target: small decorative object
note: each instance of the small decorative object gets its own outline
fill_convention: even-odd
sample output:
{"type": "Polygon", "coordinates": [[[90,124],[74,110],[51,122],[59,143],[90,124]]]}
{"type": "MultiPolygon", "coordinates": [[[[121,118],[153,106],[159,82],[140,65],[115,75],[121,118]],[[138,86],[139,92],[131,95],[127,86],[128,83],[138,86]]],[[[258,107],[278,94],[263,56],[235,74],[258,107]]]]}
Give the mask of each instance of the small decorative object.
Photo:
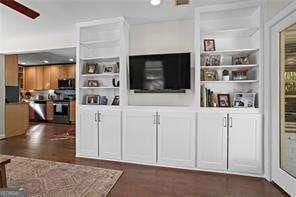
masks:
{"type": "Polygon", "coordinates": [[[219,94],[217,95],[218,99],[218,103],[219,107],[230,107],[230,98],[229,94],[219,94]]]}
{"type": "Polygon", "coordinates": [[[229,76],[229,71],[227,70],[223,70],[222,75],[222,80],[225,81],[229,81],[230,77],[229,76]]]}
{"type": "Polygon", "coordinates": [[[102,105],[107,105],[108,103],[108,98],[105,96],[101,96],[99,100],[99,104],[102,105]]]}
{"type": "Polygon", "coordinates": [[[233,103],[234,107],[240,107],[244,108],[251,107],[255,107],[255,99],[256,93],[235,93],[234,95],[234,99],[233,103]]]}
{"type": "Polygon", "coordinates": [[[119,67],[120,63],[118,62],[117,62],[113,65],[114,67],[114,73],[119,73],[119,67]]]}
{"type": "Polygon", "coordinates": [[[204,66],[211,66],[210,60],[210,56],[206,56],[205,58],[204,56],[204,66]]]}
{"type": "Polygon", "coordinates": [[[221,56],[219,55],[211,55],[210,58],[210,66],[220,66],[221,56]]]}
{"type": "Polygon", "coordinates": [[[247,80],[247,70],[239,70],[235,71],[232,71],[232,76],[233,80],[247,80]]]}
{"type": "Polygon", "coordinates": [[[204,39],[204,51],[215,51],[215,40],[213,39],[204,39]]]}
{"type": "Polygon", "coordinates": [[[100,103],[99,102],[100,98],[99,97],[101,96],[97,95],[87,95],[86,98],[86,104],[92,105],[96,105],[100,103]]]}
{"type": "Polygon", "coordinates": [[[203,74],[204,80],[205,81],[218,81],[218,74],[216,70],[204,70],[203,74]]]}
{"type": "Polygon", "coordinates": [[[119,100],[120,102],[118,94],[117,96],[115,96],[113,100],[112,105],[119,105],[119,100]]]}
{"type": "Polygon", "coordinates": [[[116,77],[112,79],[112,83],[114,87],[119,87],[119,79],[116,77]]]}
{"type": "Polygon", "coordinates": [[[88,80],[87,82],[87,86],[90,87],[99,87],[99,81],[97,80],[88,80]]]}
{"type": "Polygon", "coordinates": [[[249,65],[250,63],[250,61],[249,56],[232,56],[232,64],[235,65],[249,65]]]}
{"type": "Polygon", "coordinates": [[[97,73],[98,65],[99,64],[86,64],[87,69],[87,73],[90,74],[96,74],[97,73]]]}

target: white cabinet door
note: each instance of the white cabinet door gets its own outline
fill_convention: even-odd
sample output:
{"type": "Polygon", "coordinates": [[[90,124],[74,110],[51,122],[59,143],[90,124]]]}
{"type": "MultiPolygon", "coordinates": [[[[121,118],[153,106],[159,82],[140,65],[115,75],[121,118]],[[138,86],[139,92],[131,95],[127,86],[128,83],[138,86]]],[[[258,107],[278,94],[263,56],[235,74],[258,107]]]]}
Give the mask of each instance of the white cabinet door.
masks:
{"type": "Polygon", "coordinates": [[[262,136],[261,119],[261,115],[257,114],[230,114],[229,117],[229,171],[248,173],[262,173],[262,136]]]}
{"type": "Polygon", "coordinates": [[[195,126],[196,118],[196,114],[193,112],[179,112],[172,111],[168,112],[159,112],[159,117],[157,134],[158,138],[158,157],[157,161],[159,164],[172,166],[189,167],[195,167],[195,158],[196,130],[195,126]]]}
{"type": "Polygon", "coordinates": [[[105,110],[100,110],[99,113],[99,157],[103,159],[113,159],[120,160],[121,158],[121,112],[118,110],[111,110],[113,111],[105,110]]]}
{"type": "Polygon", "coordinates": [[[79,112],[79,129],[77,138],[78,154],[79,156],[94,157],[98,157],[98,111],[96,110],[84,109],[80,109],[79,112]]]}
{"type": "Polygon", "coordinates": [[[209,113],[204,112],[198,114],[197,128],[197,167],[202,169],[223,170],[227,170],[227,115],[223,113],[213,113],[215,112],[209,113]]]}
{"type": "Polygon", "coordinates": [[[154,119],[156,112],[154,111],[126,110],[128,111],[123,111],[123,160],[128,161],[144,163],[152,164],[156,163],[156,125],[154,119]]]}

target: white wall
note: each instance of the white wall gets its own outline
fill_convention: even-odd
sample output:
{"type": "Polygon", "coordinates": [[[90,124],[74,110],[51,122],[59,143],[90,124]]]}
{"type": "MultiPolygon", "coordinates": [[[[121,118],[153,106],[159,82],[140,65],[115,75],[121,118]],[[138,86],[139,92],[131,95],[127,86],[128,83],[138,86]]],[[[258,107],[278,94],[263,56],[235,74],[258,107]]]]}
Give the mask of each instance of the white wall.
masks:
{"type": "Polygon", "coordinates": [[[4,133],[5,125],[4,127],[5,121],[4,122],[5,105],[5,76],[4,71],[5,73],[4,66],[4,56],[0,54],[0,139],[3,138],[4,138],[4,133]]]}
{"type": "Polygon", "coordinates": [[[294,1],[295,0],[266,0],[267,6],[266,4],[265,21],[267,21],[277,14],[278,12],[284,8],[290,3],[294,1]]]}
{"type": "MultiPolygon", "coordinates": [[[[172,21],[166,22],[145,24],[139,25],[134,25],[130,26],[130,55],[153,54],[176,53],[187,52],[193,52],[194,46],[194,24],[193,20],[181,20],[177,21],[172,21]]],[[[182,106],[191,105],[194,101],[194,93],[189,91],[185,94],[143,94],[141,93],[137,94],[129,93],[129,104],[132,105],[178,105],[182,106]]],[[[194,77],[194,69],[191,69],[191,86],[194,91],[194,83],[193,85],[194,77]]],[[[194,67],[194,54],[192,53],[191,62],[191,66],[194,67]]]]}

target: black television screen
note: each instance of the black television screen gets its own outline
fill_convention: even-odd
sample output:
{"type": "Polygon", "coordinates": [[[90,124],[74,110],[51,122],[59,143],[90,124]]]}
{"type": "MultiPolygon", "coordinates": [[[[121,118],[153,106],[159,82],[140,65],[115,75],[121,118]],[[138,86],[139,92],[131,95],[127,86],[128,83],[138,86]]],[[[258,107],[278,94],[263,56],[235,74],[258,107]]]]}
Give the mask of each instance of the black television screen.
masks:
{"type": "Polygon", "coordinates": [[[130,89],[135,90],[155,91],[168,90],[181,90],[190,89],[190,53],[180,53],[176,54],[166,54],[148,55],[134,56],[130,56],[129,61],[130,83],[130,89]]]}

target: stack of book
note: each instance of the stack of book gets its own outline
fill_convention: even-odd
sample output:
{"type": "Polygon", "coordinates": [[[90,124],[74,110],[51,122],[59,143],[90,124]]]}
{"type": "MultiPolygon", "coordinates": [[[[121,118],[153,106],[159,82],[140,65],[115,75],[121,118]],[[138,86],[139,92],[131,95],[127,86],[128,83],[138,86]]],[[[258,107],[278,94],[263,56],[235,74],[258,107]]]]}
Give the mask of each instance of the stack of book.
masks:
{"type": "Polygon", "coordinates": [[[215,107],[215,94],[211,90],[207,88],[203,85],[201,87],[201,107],[215,107]]]}

